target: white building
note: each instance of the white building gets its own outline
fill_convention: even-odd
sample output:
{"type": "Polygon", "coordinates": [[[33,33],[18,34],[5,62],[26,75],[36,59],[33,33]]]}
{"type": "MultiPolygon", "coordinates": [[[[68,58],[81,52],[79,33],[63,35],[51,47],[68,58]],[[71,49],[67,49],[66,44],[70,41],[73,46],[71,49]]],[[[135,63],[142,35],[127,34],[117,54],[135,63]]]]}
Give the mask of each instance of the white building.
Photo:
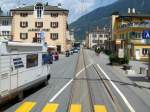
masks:
{"type": "Polygon", "coordinates": [[[106,41],[107,41],[110,36],[110,30],[107,28],[99,29],[98,27],[97,29],[92,31],[88,33],[87,33],[86,37],[87,35],[86,40],[86,44],[88,45],[85,45],[89,48],[95,48],[97,46],[104,48],[105,46],[106,41]]]}
{"type": "Polygon", "coordinates": [[[3,39],[7,40],[11,40],[12,38],[11,31],[12,17],[10,16],[0,16],[0,40],[5,40],[3,39]]]}

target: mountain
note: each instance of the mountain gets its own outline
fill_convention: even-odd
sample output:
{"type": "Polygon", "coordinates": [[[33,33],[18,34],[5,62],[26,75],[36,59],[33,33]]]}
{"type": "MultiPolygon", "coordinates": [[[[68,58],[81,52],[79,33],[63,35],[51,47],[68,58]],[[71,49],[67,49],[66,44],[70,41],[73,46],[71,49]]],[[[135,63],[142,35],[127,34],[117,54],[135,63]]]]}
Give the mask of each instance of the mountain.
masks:
{"type": "Polygon", "coordinates": [[[91,12],[81,17],[76,21],[72,23],[69,25],[69,29],[74,29],[75,33],[75,37],[77,40],[81,40],[85,38],[85,32],[89,31],[94,28],[98,26],[101,27],[105,26],[110,25],[111,19],[111,14],[114,12],[119,12],[121,14],[127,14],[128,10],[128,8],[135,8],[138,13],[149,13],[150,15],[150,4],[149,6],[150,0],[119,0],[115,2],[114,3],[107,6],[98,8],[91,12]]]}

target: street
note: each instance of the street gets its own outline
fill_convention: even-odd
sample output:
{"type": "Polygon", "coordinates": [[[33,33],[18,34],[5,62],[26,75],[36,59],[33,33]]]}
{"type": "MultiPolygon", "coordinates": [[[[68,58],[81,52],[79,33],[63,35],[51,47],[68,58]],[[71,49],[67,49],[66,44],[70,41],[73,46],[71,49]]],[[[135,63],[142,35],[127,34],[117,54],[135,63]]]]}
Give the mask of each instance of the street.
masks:
{"type": "Polygon", "coordinates": [[[51,66],[51,78],[47,86],[42,86],[33,89],[27,92],[23,101],[19,102],[11,101],[9,105],[7,103],[1,111],[8,112],[150,112],[150,88],[140,86],[133,81],[126,77],[121,74],[110,66],[107,58],[104,54],[96,55],[94,51],[85,49],[81,49],[79,54],[74,54],[69,57],[61,56],[59,61],[54,62],[51,66]]]}

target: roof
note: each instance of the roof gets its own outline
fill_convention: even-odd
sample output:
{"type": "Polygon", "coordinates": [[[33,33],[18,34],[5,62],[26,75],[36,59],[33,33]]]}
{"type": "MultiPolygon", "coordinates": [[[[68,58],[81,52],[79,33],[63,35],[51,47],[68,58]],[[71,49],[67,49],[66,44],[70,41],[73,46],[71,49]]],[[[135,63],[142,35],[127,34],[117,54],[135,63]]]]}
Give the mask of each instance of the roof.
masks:
{"type": "MultiPolygon", "coordinates": [[[[65,11],[69,12],[70,11],[66,9],[60,8],[58,6],[44,5],[44,10],[47,11],[65,11]]],[[[34,11],[34,5],[30,5],[32,6],[28,6],[20,7],[15,9],[11,9],[11,11],[34,11]]]]}
{"type": "Polygon", "coordinates": [[[0,14],[0,20],[1,18],[4,19],[2,18],[7,19],[12,19],[12,16],[1,16],[0,14]]]}

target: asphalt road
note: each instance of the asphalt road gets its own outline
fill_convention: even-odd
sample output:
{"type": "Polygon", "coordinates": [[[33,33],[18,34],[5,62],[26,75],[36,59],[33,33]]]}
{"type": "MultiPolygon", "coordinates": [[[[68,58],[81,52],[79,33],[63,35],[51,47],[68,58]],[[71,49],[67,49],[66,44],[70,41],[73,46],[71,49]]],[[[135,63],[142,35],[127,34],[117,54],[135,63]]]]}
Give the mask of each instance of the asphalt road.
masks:
{"type": "Polygon", "coordinates": [[[30,112],[28,111],[23,111],[27,108],[30,110],[31,107],[31,112],[55,112],[56,109],[59,112],[81,112],[96,112],[150,112],[150,96],[149,92],[143,92],[148,90],[131,86],[126,80],[119,77],[118,74],[114,73],[111,68],[107,64],[107,60],[103,59],[101,60],[101,56],[96,56],[94,52],[89,50],[81,50],[79,54],[75,54],[69,57],[61,56],[60,60],[55,62],[51,65],[52,75],[48,86],[44,87],[43,86],[39,87],[34,90],[30,90],[23,101],[18,103],[18,102],[13,101],[6,105],[4,112],[14,112],[20,108],[26,103],[29,103],[24,106],[24,110],[16,112],[30,112]],[[141,93],[141,96],[140,96],[135,92],[141,93]],[[47,104],[47,109],[43,110],[46,106],[47,104]],[[144,94],[144,99],[142,96],[144,94]]]}

